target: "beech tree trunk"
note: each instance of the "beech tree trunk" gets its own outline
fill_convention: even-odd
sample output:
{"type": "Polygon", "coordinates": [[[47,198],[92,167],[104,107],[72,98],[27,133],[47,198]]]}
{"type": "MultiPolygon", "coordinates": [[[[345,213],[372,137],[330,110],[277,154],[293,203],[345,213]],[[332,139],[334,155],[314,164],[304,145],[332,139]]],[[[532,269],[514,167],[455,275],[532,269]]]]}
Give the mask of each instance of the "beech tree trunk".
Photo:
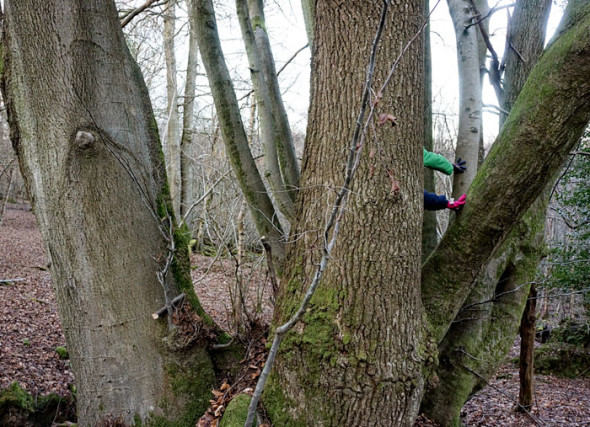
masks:
{"type": "Polygon", "coordinates": [[[174,232],[162,152],[148,94],[139,70],[127,49],[114,3],[110,0],[75,1],[49,0],[42,3],[32,0],[6,0],[4,4],[4,69],[3,84],[11,129],[11,136],[51,263],[52,277],[77,388],[78,418],[81,425],[96,425],[117,419],[129,424],[147,420],[149,416],[170,421],[191,419],[208,405],[207,394],[214,381],[212,363],[201,345],[186,348],[174,339],[174,325],[152,320],[151,315],[182,292],[198,308],[189,274],[186,246],[174,232]]]}
{"type": "MultiPolygon", "coordinates": [[[[411,425],[416,416],[424,382],[424,370],[434,354],[428,346],[422,321],[418,279],[420,275],[423,173],[421,160],[423,141],[423,44],[420,36],[410,45],[378,106],[378,112],[398,114],[399,127],[384,126],[366,138],[365,156],[360,162],[332,257],[304,318],[285,338],[263,397],[264,404],[275,425],[331,425],[336,426],[411,425]],[[392,190],[392,179],[399,182],[399,194],[392,190]]],[[[378,1],[353,0],[345,2],[333,1],[316,2],[312,92],[297,219],[291,235],[298,236],[289,247],[286,267],[275,311],[274,325],[280,324],[293,313],[308,285],[324,244],[322,233],[325,218],[344,179],[343,168],[359,112],[369,57],[383,3],[378,1]]],[[[420,31],[424,2],[404,2],[403,6],[391,3],[380,45],[374,87],[378,89],[402,48],[420,31]]]]}
{"type": "Polygon", "coordinates": [[[466,161],[467,169],[464,173],[453,175],[453,197],[458,198],[468,190],[477,172],[481,126],[481,118],[482,108],[478,40],[478,27],[474,23],[474,12],[471,0],[448,0],[450,14],[454,24],[457,47],[457,53],[459,84],[459,119],[456,150],[456,157],[466,161]]]}
{"type": "Polygon", "coordinates": [[[178,106],[177,70],[175,52],[176,14],[176,0],[169,0],[164,15],[164,50],[166,66],[166,93],[167,103],[165,129],[165,147],[167,154],[167,172],[174,213],[176,218],[180,218],[181,188],[181,140],[180,118],[178,106]]]}

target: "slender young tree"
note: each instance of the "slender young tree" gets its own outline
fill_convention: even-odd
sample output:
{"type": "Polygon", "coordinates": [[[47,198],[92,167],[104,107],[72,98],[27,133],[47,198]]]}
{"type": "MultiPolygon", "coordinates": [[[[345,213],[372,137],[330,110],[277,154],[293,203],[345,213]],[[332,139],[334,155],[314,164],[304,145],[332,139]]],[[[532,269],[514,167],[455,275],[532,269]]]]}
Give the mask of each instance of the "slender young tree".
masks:
{"type": "Polygon", "coordinates": [[[176,30],[176,0],[168,0],[164,14],[164,50],[166,66],[166,97],[167,101],[165,126],[164,136],[164,144],[166,152],[167,166],[167,172],[174,213],[177,219],[180,215],[181,193],[181,122],[178,107],[177,69],[176,62],[175,44],[176,30]]]}
{"type": "Polygon", "coordinates": [[[479,157],[480,136],[482,127],[481,122],[482,106],[478,31],[472,0],[448,0],[449,9],[455,30],[457,53],[459,84],[459,118],[455,157],[466,161],[469,166],[464,173],[453,175],[453,197],[457,198],[467,192],[476,174],[479,157]]]}

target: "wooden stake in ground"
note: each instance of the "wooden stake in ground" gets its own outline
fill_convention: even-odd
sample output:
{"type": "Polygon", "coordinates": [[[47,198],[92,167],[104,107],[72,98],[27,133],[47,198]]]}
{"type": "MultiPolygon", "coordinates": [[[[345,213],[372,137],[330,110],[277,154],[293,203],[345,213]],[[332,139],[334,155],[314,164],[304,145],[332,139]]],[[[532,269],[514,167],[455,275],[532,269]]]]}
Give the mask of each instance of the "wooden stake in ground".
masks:
{"type": "Polygon", "coordinates": [[[534,387],[533,379],[534,365],[534,355],[535,333],[536,318],[535,314],[536,310],[537,292],[534,284],[532,284],[530,290],[525,309],[522,316],[520,330],[521,341],[519,373],[520,381],[519,404],[519,411],[529,411],[533,403],[534,387]]]}

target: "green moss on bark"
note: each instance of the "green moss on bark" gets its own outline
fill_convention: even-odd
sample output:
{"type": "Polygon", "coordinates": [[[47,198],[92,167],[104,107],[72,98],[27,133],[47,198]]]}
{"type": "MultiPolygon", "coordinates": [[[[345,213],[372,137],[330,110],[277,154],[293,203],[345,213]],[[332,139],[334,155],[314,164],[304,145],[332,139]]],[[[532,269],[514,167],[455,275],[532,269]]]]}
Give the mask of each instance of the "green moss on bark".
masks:
{"type": "MultiPolygon", "coordinates": [[[[250,395],[240,394],[232,399],[228,405],[226,410],[219,424],[219,427],[244,427],[247,418],[248,409],[251,399],[250,395]]],[[[253,421],[252,426],[256,426],[256,421],[253,421]]]]}
{"type": "Polygon", "coordinates": [[[159,410],[152,414],[146,422],[147,426],[162,427],[193,427],[209,406],[210,391],[215,387],[215,378],[213,366],[208,355],[204,349],[193,349],[191,354],[183,353],[179,354],[176,361],[168,363],[165,369],[168,382],[174,395],[159,403],[159,410]],[[179,413],[178,408],[183,408],[179,413]]]}

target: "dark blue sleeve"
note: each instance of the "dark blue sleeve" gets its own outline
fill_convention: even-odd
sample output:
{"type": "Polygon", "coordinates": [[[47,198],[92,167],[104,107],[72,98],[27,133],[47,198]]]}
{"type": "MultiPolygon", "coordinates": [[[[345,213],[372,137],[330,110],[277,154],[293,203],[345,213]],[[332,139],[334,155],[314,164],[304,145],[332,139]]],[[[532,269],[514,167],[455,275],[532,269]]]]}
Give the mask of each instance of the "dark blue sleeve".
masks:
{"type": "Polygon", "coordinates": [[[424,208],[427,210],[441,210],[447,208],[447,204],[448,202],[447,198],[443,195],[437,195],[434,193],[430,193],[424,190],[424,208]]]}

